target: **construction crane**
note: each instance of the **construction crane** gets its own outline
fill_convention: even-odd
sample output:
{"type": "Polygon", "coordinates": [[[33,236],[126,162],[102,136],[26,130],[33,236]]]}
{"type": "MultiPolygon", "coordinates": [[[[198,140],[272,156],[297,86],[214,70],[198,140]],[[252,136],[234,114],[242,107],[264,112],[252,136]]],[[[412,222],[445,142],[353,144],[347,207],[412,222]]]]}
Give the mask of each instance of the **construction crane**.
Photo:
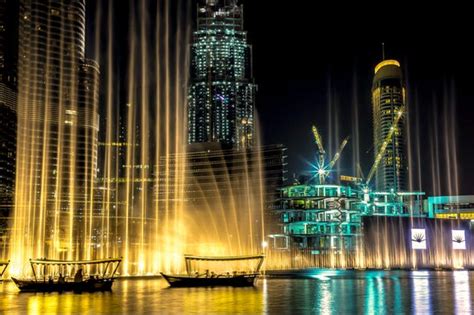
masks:
{"type": "Polygon", "coordinates": [[[376,158],[372,167],[369,172],[364,185],[368,187],[384,155],[389,143],[392,141],[392,138],[395,133],[396,129],[397,131],[397,126],[403,116],[403,115],[405,111],[405,106],[401,106],[396,114],[395,118],[391,127],[383,143],[376,156],[376,158]]]}
{"type": "Polygon", "coordinates": [[[315,141],[318,148],[318,153],[319,159],[318,163],[317,170],[318,175],[320,184],[324,184],[326,179],[329,175],[330,172],[339,159],[344,149],[348,142],[350,137],[346,137],[341,144],[338,149],[338,150],[330,162],[326,166],[326,152],[324,148],[322,138],[316,126],[313,124],[312,130],[315,141]]]}
{"type": "Polygon", "coordinates": [[[319,172],[321,169],[322,171],[325,161],[325,157],[326,153],[323,145],[322,138],[319,133],[317,127],[313,124],[312,130],[315,141],[318,148],[319,159],[318,162],[318,168],[319,182],[322,183],[324,182],[324,173],[323,171],[319,172]]]}

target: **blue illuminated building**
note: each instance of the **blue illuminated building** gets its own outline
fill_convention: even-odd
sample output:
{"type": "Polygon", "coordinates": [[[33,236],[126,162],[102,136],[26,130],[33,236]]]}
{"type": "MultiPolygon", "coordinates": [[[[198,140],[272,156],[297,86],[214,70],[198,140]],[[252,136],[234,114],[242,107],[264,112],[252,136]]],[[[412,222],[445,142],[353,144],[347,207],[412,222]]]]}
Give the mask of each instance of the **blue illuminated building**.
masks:
{"type": "Polygon", "coordinates": [[[362,216],[399,217],[425,217],[422,200],[424,193],[416,192],[396,192],[385,193],[362,190],[356,187],[340,185],[321,185],[305,184],[284,187],[281,191],[280,207],[277,211],[280,217],[283,235],[289,238],[289,243],[296,248],[305,249],[330,250],[355,250],[357,238],[362,236],[362,216]]]}

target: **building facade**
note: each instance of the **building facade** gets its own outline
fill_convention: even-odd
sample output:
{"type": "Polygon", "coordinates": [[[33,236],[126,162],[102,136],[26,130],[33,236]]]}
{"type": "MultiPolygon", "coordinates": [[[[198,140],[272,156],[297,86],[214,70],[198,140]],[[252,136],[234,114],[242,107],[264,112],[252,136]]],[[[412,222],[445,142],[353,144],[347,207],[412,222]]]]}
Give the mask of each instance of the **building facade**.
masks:
{"type": "Polygon", "coordinates": [[[6,239],[8,226],[14,203],[14,191],[16,160],[16,139],[17,117],[17,57],[18,53],[17,49],[18,45],[18,5],[16,1],[12,0],[0,0],[0,127],[0,231],[0,249],[3,243],[7,243],[6,239]]]}
{"type": "Polygon", "coordinates": [[[393,194],[364,190],[348,186],[338,185],[326,185],[300,184],[285,187],[281,190],[280,207],[276,210],[279,214],[281,227],[281,235],[288,237],[293,248],[330,251],[335,250],[344,250],[352,251],[356,250],[357,240],[363,233],[362,217],[392,217],[396,218],[405,217],[414,217],[423,218],[427,216],[423,209],[423,200],[424,193],[418,192],[401,192],[393,194]]]}
{"type": "Polygon", "coordinates": [[[85,57],[85,0],[54,0],[46,2],[38,0],[20,0],[19,5],[19,44],[18,83],[19,88],[18,109],[18,140],[16,200],[13,246],[23,246],[31,257],[52,257],[60,255],[64,258],[71,258],[85,255],[81,249],[88,242],[85,238],[91,228],[93,196],[97,165],[97,149],[99,122],[98,108],[99,92],[99,67],[96,62],[85,57]],[[29,235],[21,234],[28,229],[29,235]],[[23,219],[32,217],[33,221],[23,219]]]}
{"type": "Polygon", "coordinates": [[[464,195],[462,196],[432,196],[427,198],[424,202],[425,210],[428,214],[430,218],[443,219],[451,219],[470,220],[474,220],[474,195],[464,195]]]}
{"type": "Polygon", "coordinates": [[[191,49],[191,63],[190,84],[188,102],[188,144],[208,142],[218,143],[226,149],[233,148],[238,149],[252,147],[255,142],[255,98],[257,87],[254,83],[252,71],[252,52],[251,47],[247,42],[247,34],[244,29],[243,16],[243,7],[237,5],[237,1],[208,1],[198,7],[197,27],[191,49]]]}
{"type": "Polygon", "coordinates": [[[361,232],[361,216],[366,213],[367,209],[361,202],[363,198],[360,192],[348,186],[330,185],[296,185],[283,188],[281,192],[281,204],[279,210],[282,227],[282,234],[290,238],[292,246],[301,249],[326,250],[355,249],[356,238],[361,232]]]}
{"type": "Polygon", "coordinates": [[[393,60],[384,60],[376,66],[372,90],[373,124],[373,133],[375,160],[388,135],[392,127],[396,128],[389,142],[378,167],[375,174],[375,189],[382,192],[401,191],[406,191],[407,187],[408,173],[408,169],[406,149],[406,120],[402,118],[395,127],[393,125],[398,113],[401,109],[406,111],[406,90],[399,61],[393,60]]]}

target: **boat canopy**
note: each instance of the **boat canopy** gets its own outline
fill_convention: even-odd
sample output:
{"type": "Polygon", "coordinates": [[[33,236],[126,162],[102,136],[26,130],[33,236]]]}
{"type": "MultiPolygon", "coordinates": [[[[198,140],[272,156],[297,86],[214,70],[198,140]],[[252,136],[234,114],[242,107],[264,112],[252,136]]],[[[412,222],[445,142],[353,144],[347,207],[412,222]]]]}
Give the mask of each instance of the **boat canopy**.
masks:
{"type": "Polygon", "coordinates": [[[64,260],[42,259],[30,259],[30,263],[32,264],[41,265],[95,265],[99,264],[116,263],[114,262],[120,263],[122,260],[122,258],[108,258],[110,259],[92,260],[84,260],[72,261],[64,260]]]}
{"type": "Polygon", "coordinates": [[[258,272],[259,272],[263,263],[265,257],[266,256],[262,254],[260,255],[253,255],[231,256],[202,256],[188,255],[184,255],[185,259],[186,270],[188,274],[191,274],[191,261],[232,261],[255,260],[259,260],[256,270],[258,272]]]}
{"type": "MultiPolygon", "coordinates": [[[[33,274],[36,280],[37,276],[35,269],[35,265],[36,266],[42,266],[44,278],[46,275],[46,270],[47,266],[67,266],[90,265],[106,265],[102,273],[102,276],[105,277],[110,266],[112,263],[112,272],[110,276],[112,279],[119,268],[122,258],[112,258],[96,260],[79,260],[75,261],[65,260],[60,260],[48,259],[45,258],[41,259],[30,259],[30,263],[33,274]],[[117,263],[113,269],[114,263],[117,263]]],[[[36,268],[42,268],[38,267],[36,268]]]]}
{"type": "Polygon", "coordinates": [[[187,260],[191,260],[212,261],[230,261],[243,260],[264,259],[266,255],[258,255],[238,256],[200,256],[188,255],[184,255],[185,259],[187,260]]]}

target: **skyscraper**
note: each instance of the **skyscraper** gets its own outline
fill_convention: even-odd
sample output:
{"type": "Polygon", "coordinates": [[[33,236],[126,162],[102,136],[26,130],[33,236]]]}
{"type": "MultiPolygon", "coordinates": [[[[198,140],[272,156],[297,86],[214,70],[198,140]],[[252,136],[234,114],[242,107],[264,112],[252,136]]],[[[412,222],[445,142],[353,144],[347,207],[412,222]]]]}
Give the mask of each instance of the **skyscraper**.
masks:
{"type": "Polygon", "coordinates": [[[0,127],[0,230],[0,237],[6,236],[7,224],[13,208],[14,199],[15,162],[16,152],[16,125],[17,116],[16,112],[17,106],[17,79],[16,72],[17,62],[18,30],[18,5],[16,0],[0,0],[0,127]]]}
{"type": "Polygon", "coordinates": [[[85,0],[20,0],[18,83],[19,88],[18,109],[18,141],[16,197],[13,245],[16,249],[13,254],[19,261],[28,257],[51,257],[72,258],[85,255],[81,250],[87,247],[87,233],[91,226],[93,194],[97,165],[97,138],[99,125],[98,102],[99,65],[85,57],[85,0]]]}
{"type": "MultiPolygon", "coordinates": [[[[406,103],[406,90],[399,61],[393,60],[384,60],[375,67],[375,73],[372,90],[373,122],[374,152],[377,155],[392,127],[395,119],[399,111],[406,103]]],[[[407,188],[407,180],[408,172],[406,152],[406,121],[402,118],[397,125],[393,136],[389,141],[387,148],[376,171],[375,180],[376,190],[389,192],[393,189],[395,191],[405,191],[407,188]]]]}
{"type": "Polygon", "coordinates": [[[282,145],[262,146],[258,140],[255,112],[257,86],[253,77],[252,64],[252,48],[247,41],[247,33],[244,28],[244,8],[235,0],[208,0],[197,6],[197,23],[191,48],[190,73],[190,81],[187,112],[188,116],[188,150],[186,156],[187,167],[185,173],[186,182],[185,197],[190,207],[198,212],[205,212],[198,218],[208,218],[209,213],[218,216],[224,213],[228,222],[234,222],[239,229],[228,234],[251,235],[248,229],[253,224],[243,224],[243,222],[260,222],[262,229],[253,235],[253,241],[260,245],[264,231],[270,232],[270,227],[276,220],[274,214],[275,203],[286,174],[286,148],[282,145]],[[232,211],[236,211],[238,217],[232,216],[232,211]],[[240,209],[252,209],[245,213],[240,209]]]}
{"type": "Polygon", "coordinates": [[[14,0],[0,0],[0,81],[4,84],[16,87],[17,58],[18,52],[18,3],[14,0]]]}
{"type": "Polygon", "coordinates": [[[247,36],[243,24],[243,6],[238,6],[236,0],[207,0],[205,4],[198,6],[198,20],[191,52],[191,71],[188,107],[188,143],[217,143],[227,149],[237,149],[251,147],[255,141],[255,120],[254,113],[256,88],[252,72],[252,64],[251,47],[247,42],[247,36]]]}

